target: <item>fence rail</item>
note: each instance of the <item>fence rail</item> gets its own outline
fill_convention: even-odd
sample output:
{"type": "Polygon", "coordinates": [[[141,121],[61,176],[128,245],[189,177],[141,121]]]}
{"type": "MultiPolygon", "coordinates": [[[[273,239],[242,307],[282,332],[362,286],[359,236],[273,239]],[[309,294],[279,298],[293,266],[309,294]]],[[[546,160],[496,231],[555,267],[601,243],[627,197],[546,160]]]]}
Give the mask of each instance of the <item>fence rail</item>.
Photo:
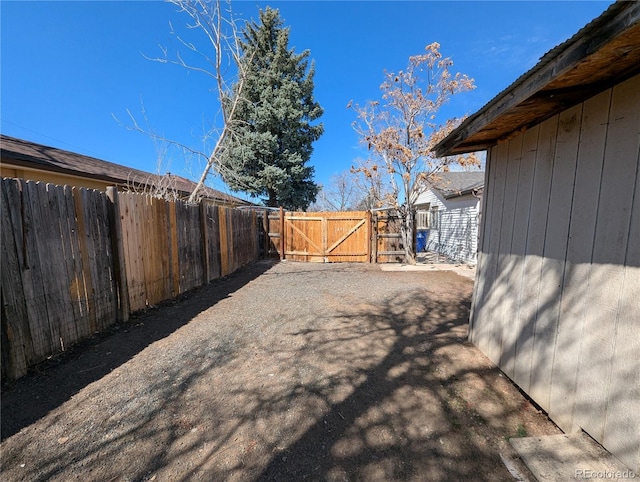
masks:
{"type": "Polygon", "coordinates": [[[25,374],[29,367],[120,320],[128,320],[129,314],[164,301],[230,273],[259,257],[259,233],[262,223],[257,213],[205,204],[191,205],[181,201],[166,201],[135,193],[119,193],[113,188],[107,192],[12,179],[2,179],[0,205],[1,235],[2,379],[15,379],[25,374]]]}

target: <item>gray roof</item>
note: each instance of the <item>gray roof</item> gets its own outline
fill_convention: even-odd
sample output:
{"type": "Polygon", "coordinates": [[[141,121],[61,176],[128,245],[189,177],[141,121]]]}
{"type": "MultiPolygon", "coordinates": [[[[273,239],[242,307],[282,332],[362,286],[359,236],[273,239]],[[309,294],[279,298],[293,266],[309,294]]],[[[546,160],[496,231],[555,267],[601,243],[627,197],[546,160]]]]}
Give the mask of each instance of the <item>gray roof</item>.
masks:
{"type": "MultiPolygon", "coordinates": [[[[78,176],[93,179],[124,186],[129,185],[154,185],[154,181],[160,183],[162,176],[72,152],[0,134],[0,158],[3,162],[40,170],[78,176]]],[[[249,202],[205,186],[202,191],[202,197],[225,204],[249,206],[249,202]]],[[[171,174],[172,185],[181,193],[188,196],[197,184],[185,178],[171,174]]]]}
{"type": "MultiPolygon", "coordinates": [[[[640,2],[619,1],[612,4],[604,13],[584,27],[568,40],[554,48],[542,57],[537,64],[473,115],[469,117],[457,128],[435,146],[434,151],[438,157],[488,149],[517,131],[523,131],[555,115],[640,72],[640,2]]],[[[549,3],[550,16],[553,14],[553,3],[549,3]]]]}
{"type": "Polygon", "coordinates": [[[484,171],[474,171],[470,172],[448,172],[438,173],[434,175],[434,179],[430,183],[432,188],[436,190],[446,199],[448,199],[472,193],[481,189],[484,187],[484,171]]]}

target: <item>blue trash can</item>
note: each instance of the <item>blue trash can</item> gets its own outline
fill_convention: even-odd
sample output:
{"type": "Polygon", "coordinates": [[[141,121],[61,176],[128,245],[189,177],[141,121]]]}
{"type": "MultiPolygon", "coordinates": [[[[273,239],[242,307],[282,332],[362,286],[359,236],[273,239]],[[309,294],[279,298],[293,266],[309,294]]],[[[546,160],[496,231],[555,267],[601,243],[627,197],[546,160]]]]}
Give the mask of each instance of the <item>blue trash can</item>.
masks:
{"type": "Polygon", "coordinates": [[[426,250],[427,242],[429,230],[425,230],[417,230],[416,235],[416,253],[423,252],[427,251],[426,250]]]}

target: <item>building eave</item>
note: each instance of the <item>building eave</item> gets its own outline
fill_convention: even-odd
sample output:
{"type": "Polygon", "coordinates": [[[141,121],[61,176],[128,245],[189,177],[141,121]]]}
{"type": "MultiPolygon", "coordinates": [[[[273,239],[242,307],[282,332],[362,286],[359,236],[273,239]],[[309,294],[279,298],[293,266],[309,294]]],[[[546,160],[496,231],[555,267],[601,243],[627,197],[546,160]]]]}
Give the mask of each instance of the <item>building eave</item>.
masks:
{"type": "Polygon", "coordinates": [[[518,79],[477,112],[468,118],[433,149],[438,157],[485,150],[516,133],[521,132],[570,107],[577,104],[626,79],[640,73],[640,2],[615,2],[602,15],[588,24],[571,38],[553,49],[542,57],[538,64],[518,79]]]}

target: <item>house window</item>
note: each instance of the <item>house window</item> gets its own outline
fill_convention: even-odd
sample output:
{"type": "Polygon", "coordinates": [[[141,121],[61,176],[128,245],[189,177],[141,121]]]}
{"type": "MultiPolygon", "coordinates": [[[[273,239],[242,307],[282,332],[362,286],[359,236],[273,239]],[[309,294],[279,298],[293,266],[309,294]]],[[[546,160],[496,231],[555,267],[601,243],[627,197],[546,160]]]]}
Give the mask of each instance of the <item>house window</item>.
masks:
{"type": "Polygon", "coordinates": [[[420,230],[423,229],[427,229],[430,227],[429,218],[429,211],[417,211],[415,220],[416,219],[415,223],[416,225],[416,229],[420,230]]]}
{"type": "Polygon", "coordinates": [[[430,211],[429,214],[429,226],[430,228],[439,229],[439,223],[440,219],[438,206],[432,206],[430,211]]]}
{"type": "Polygon", "coordinates": [[[415,229],[422,230],[430,228],[430,214],[429,210],[431,205],[427,203],[422,205],[416,206],[417,207],[415,219],[415,229]]]}

